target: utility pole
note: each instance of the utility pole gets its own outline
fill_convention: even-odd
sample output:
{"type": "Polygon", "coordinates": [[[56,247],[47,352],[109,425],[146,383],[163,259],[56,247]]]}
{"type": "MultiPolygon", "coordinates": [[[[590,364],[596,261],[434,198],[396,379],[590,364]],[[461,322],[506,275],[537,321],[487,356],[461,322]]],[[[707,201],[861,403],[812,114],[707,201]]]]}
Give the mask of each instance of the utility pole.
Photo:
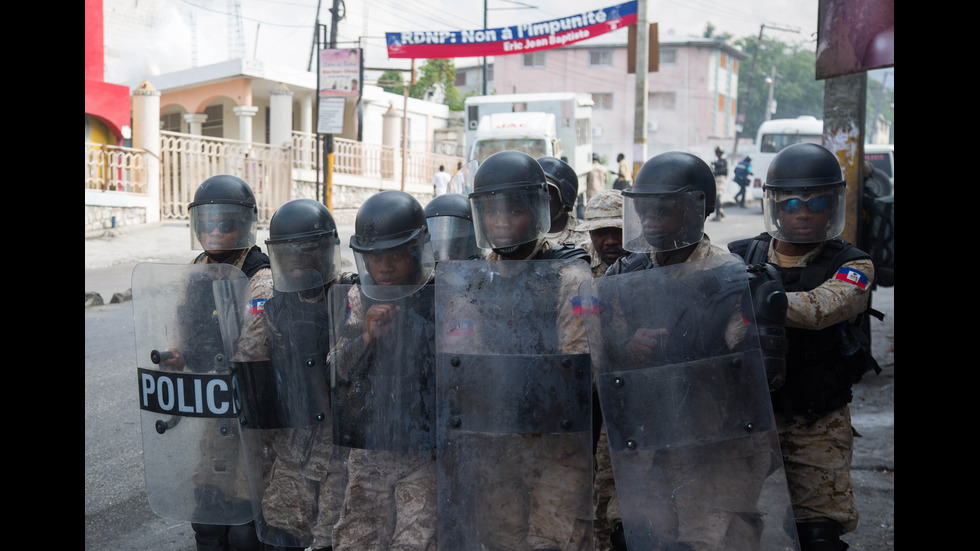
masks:
{"type": "MultiPolygon", "coordinates": [[[[751,88],[751,82],[754,74],[755,66],[761,43],[766,25],[761,23],[759,36],[756,41],[756,45],[743,93],[740,94],[738,103],[742,107],[737,110],[734,143],[732,153],[733,162],[737,160],[738,143],[742,128],[745,122],[745,110],[747,106],[748,98],[751,88]]],[[[770,25],[769,29],[798,33],[799,29],[775,27],[770,25]]]]}
{"type": "MultiPolygon", "coordinates": [[[[332,209],[332,180],[334,160],[334,145],[333,134],[326,134],[324,157],[326,165],[324,171],[324,190],[325,188],[324,203],[328,209],[332,209]]],[[[337,41],[337,26],[339,21],[342,17],[340,14],[340,8],[342,4],[342,0],[333,0],[333,5],[330,10],[331,14],[331,22],[328,49],[335,49],[337,41]]]]}
{"type": "Polygon", "coordinates": [[[647,17],[647,0],[638,0],[637,7],[635,66],[635,101],[634,124],[634,142],[632,163],[634,179],[640,167],[645,162],[647,154],[647,125],[649,85],[648,81],[650,28],[647,17]]]}
{"type": "Polygon", "coordinates": [[[402,133],[402,139],[401,156],[402,160],[401,181],[401,191],[405,191],[407,164],[407,142],[408,120],[408,103],[410,86],[414,85],[416,81],[415,74],[415,58],[411,59],[411,72],[409,82],[403,88],[404,101],[403,110],[402,133]]]}

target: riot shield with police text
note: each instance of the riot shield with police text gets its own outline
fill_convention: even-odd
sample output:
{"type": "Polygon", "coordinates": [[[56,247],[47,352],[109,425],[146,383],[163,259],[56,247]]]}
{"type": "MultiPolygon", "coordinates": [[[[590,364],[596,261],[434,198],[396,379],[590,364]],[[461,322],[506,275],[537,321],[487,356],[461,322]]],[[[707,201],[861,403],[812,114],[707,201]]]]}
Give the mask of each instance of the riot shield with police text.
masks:
{"type": "Polygon", "coordinates": [[[592,549],[591,369],[577,291],[580,283],[592,277],[588,262],[569,260],[498,261],[471,260],[439,262],[436,275],[437,425],[439,550],[516,549],[592,549]]]}
{"type": "MultiPolygon", "coordinates": [[[[263,543],[283,547],[309,547],[317,537],[329,539],[329,530],[336,521],[347,481],[344,450],[333,446],[328,363],[330,314],[325,293],[320,286],[311,291],[276,292],[265,304],[268,357],[248,357],[238,350],[229,350],[237,394],[241,403],[240,426],[257,534],[263,543]]],[[[247,328],[240,327],[230,333],[242,334],[247,328]]]]}
{"type": "Polygon", "coordinates": [[[772,411],[768,384],[749,292],[747,269],[735,256],[721,255],[684,263],[598,278],[582,284],[581,291],[598,393],[627,545],[631,549],[798,550],[794,519],[772,411]]]}
{"type": "Polygon", "coordinates": [[[245,315],[238,307],[246,308],[244,297],[248,279],[237,267],[225,264],[172,264],[140,263],[133,269],[132,284],[135,336],[146,492],[151,508],[159,516],[196,523],[233,525],[248,523],[253,517],[238,428],[239,405],[235,401],[230,357],[225,353],[223,333],[233,330],[223,324],[227,318],[245,315]],[[234,311],[225,316],[219,315],[219,302],[231,306],[234,311]]]}

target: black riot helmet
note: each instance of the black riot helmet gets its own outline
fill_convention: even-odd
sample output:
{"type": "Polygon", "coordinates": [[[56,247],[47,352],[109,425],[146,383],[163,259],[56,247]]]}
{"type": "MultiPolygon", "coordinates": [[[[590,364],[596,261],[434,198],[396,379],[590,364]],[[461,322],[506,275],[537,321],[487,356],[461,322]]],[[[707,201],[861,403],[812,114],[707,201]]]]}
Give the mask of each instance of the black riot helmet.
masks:
{"type": "Polygon", "coordinates": [[[255,244],[257,233],[257,205],[255,197],[249,185],[242,179],[231,175],[223,174],[210,177],[200,184],[195,193],[194,200],[188,206],[191,234],[191,249],[196,250],[232,250],[247,249],[255,244]]]}
{"type": "Polygon", "coordinates": [[[476,244],[475,232],[472,220],[472,213],[468,197],[460,193],[445,193],[434,198],[427,204],[424,210],[431,239],[435,262],[446,260],[461,260],[482,256],[480,251],[476,244]]]}
{"type": "Polygon", "coordinates": [[[571,212],[574,206],[578,193],[578,178],[573,168],[564,161],[553,157],[542,157],[536,160],[538,161],[545,173],[547,181],[557,186],[562,203],[562,212],[571,212]]]}
{"type": "Polygon", "coordinates": [[[774,238],[791,243],[818,243],[837,236],[843,231],[845,220],[845,196],[846,184],[840,164],[836,156],[822,145],[811,143],[798,143],[782,149],[771,161],[763,188],[763,212],[767,230],[774,238]]]}
{"type": "Polygon", "coordinates": [[[363,292],[368,297],[379,300],[391,300],[410,295],[427,282],[434,272],[433,251],[424,210],[419,202],[408,193],[396,189],[380,192],[368,198],[360,207],[355,219],[355,234],[351,237],[350,246],[354,253],[363,292]]]}
{"type": "Polygon", "coordinates": [[[535,158],[523,152],[511,150],[496,152],[481,163],[474,178],[473,191],[469,195],[477,243],[480,248],[502,251],[510,250],[522,244],[534,241],[545,235],[551,225],[550,212],[550,199],[547,187],[545,172],[535,158]]]}
{"type": "Polygon", "coordinates": [[[646,161],[635,175],[632,188],[623,191],[624,205],[623,248],[632,252],[656,253],[679,249],[698,242],[703,238],[704,219],[715,209],[716,187],[712,170],[700,157],[684,152],[665,152],[646,161]]]}
{"type": "Polygon", "coordinates": [[[282,205],[272,216],[269,228],[270,238],[265,241],[271,264],[274,288],[280,291],[299,291],[319,288],[334,281],[339,273],[340,259],[340,240],[333,216],[325,205],[312,199],[304,198],[290,201],[282,205]]]}

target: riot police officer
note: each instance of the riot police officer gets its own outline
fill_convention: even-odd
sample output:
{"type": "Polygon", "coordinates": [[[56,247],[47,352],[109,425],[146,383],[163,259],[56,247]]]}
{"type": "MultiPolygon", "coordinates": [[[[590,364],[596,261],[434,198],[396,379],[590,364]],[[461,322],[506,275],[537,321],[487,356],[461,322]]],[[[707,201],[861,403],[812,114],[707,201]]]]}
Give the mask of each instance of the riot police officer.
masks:
{"type": "Polygon", "coordinates": [[[445,193],[434,198],[426,205],[424,210],[431,239],[435,263],[443,260],[475,258],[483,256],[483,251],[477,247],[470,206],[467,196],[461,193],[445,193]]]}
{"type": "Polygon", "coordinates": [[[663,401],[654,410],[613,397],[622,389],[596,382],[605,421],[596,450],[596,510],[605,507],[613,550],[626,549],[627,538],[632,546],[669,545],[701,549],[754,548],[760,544],[764,504],[756,502],[769,475],[772,439],[768,438],[769,412],[754,419],[756,436],[721,437],[731,420],[748,411],[758,415],[761,405],[769,404],[768,389],[757,385],[740,388],[747,380],[764,381],[758,338],[747,338],[752,313],[745,269],[727,251],[710,243],[703,224],[716,207],[716,187],[711,168],[697,156],[681,152],[668,152],[653,157],[639,168],[632,188],[624,192],[624,247],[632,253],[616,261],[596,284],[602,322],[589,329],[593,360],[605,378],[624,368],[651,375],[636,384],[642,395],[688,395],[684,402],[663,401]],[[653,462],[636,472],[638,463],[617,466],[614,484],[611,461],[626,461],[638,453],[653,453],[653,462]],[[645,422],[651,438],[645,443],[632,423],[645,422]],[[679,417],[687,419],[683,429],[660,424],[679,417]],[[747,360],[731,363],[724,359],[740,352],[747,360]],[[672,373],[671,380],[659,380],[657,373],[672,373]]]}
{"type": "Polygon", "coordinates": [[[274,291],[265,308],[271,331],[271,362],[254,362],[243,367],[246,375],[240,387],[245,397],[243,411],[243,437],[255,510],[259,511],[257,526],[260,540],[279,549],[330,549],[332,529],[339,515],[347,482],[346,449],[333,445],[327,364],[326,359],[331,346],[328,331],[331,318],[344,315],[344,311],[330,312],[326,298],[327,289],[336,282],[351,283],[356,275],[340,271],[341,258],[338,231],[332,215],[326,206],[312,199],[296,199],[283,204],[271,218],[267,243],[271,263],[274,291]],[[269,474],[263,467],[270,448],[276,459],[269,474]]]}
{"type": "MultiPolygon", "coordinates": [[[[204,249],[194,260],[194,264],[224,263],[237,267],[249,278],[247,295],[248,315],[243,322],[235,359],[242,360],[268,357],[270,343],[264,308],[265,301],[272,295],[272,276],[269,259],[255,243],[257,231],[257,203],[250,186],[243,179],[222,173],[202,181],[188,207],[191,235],[191,249],[204,249]]],[[[240,463],[240,442],[236,424],[223,424],[205,436],[201,443],[204,461],[197,464],[194,472],[199,508],[217,500],[249,501],[250,497],[244,465],[240,463]]],[[[192,522],[198,551],[215,551],[257,549],[261,545],[256,535],[254,523],[229,525],[192,522]]],[[[203,360],[196,353],[196,345],[180,350],[172,350],[173,358],[160,363],[174,369],[183,369],[184,364],[194,371],[203,360]]],[[[213,302],[209,297],[212,288],[202,286],[203,296],[185,296],[185,304],[195,311],[205,311],[194,306],[198,301],[213,302]]],[[[207,338],[207,334],[201,331],[194,336],[199,340],[207,338]]]]}
{"type": "Polygon", "coordinates": [[[853,437],[848,404],[852,399],[851,387],[868,369],[880,370],[870,353],[868,323],[871,290],[875,272],[870,256],[839,237],[845,225],[845,181],[837,157],[821,145],[805,143],[786,147],[772,160],[763,189],[763,213],[767,231],[756,237],[731,243],[728,249],[744,258],[747,264],[770,263],[781,273],[788,301],[785,330],[790,344],[786,354],[786,384],[772,395],[791,497],[802,551],[839,551],[849,546],[838,537],[855,529],[859,518],[850,477],[853,437]]]}
{"type": "Polygon", "coordinates": [[[587,233],[576,228],[580,223],[573,213],[574,208],[578,193],[578,178],[573,168],[564,161],[554,157],[542,157],[537,159],[545,173],[550,199],[550,207],[552,220],[546,236],[552,246],[561,245],[565,243],[571,243],[575,246],[584,248],[584,243],[589,240],[587,233]]]}
{"type": "Polygon", "coordinates": [[[436,529],[436,482],[433,419],[435,405],[433,287],[435,262],[424,210],[415,198],[400,190],[378,192],[366,200],[358,211],[350,243],[358,269],[359,285],[336,285],[328,291],[332,302],[347,310],[349,318],[332,323],[339,338],[331,357],[331,378],[334,415],[334,442],[350,449],[348,463],[349,480],[344,504],[332,538],[334,551],[373,549],[406,549],[435,550],[436,529]]]}
{"type": "Polygon", "coordinates": [[[591,549],[591,401],[587,346],[577,300],[578,284],[591,277],[586,252],[571,245],[552,247],[544,236],[553,222],[545,170],[532,156],[515,150],[492,154],[478,167],[470,197],[478,245],[491,250],[486,260],[440,262],[440,270],[453,274],[437,283],[437,311],[442,315],[437,342],[441,370],[437,382],[441,391],[439,435],[440,488],[440,545],[455,549],[591,549]]]}

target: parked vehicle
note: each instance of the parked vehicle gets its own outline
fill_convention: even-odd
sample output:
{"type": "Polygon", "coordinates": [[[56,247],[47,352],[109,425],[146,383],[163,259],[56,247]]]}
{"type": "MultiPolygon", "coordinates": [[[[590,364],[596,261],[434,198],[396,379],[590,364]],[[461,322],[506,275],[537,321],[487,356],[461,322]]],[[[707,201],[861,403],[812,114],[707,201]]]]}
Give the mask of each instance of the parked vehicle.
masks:
{"type": "Polygon", "coordinates": [[[880,189],[876,189],[875,196],[882,196],[893,195],[894,191],[894,144],[864,144],[864,160],[870,162],[876,171],[871,180],[878,180],[883,176],[887,176],[887,187],[883,183],[877,184],[880,189]],[[877,174],[879,170],[882,174],[877,174]]]}
{"type": "MultiPolygon", "coordinates": [[[[572,166],[582,182],[591,169],[592,143],[592,130],[591,126],[593,101],[590,93],[542,93],[500,94],[468,97],[465,101],[465,152],[468,160],[478,159],[486,152],[496,148],[487,141],[493,139],[506,139],[503,134],[510,134],[515,138],[520,138],[522,133],[534,132],[536,140],[548,132],[542,129],[549,114],[553,120],[556,144],[552,146],[553,153],[538,154],[531,151],[526,152],[536,158],[546,155],[558,157],[566,156],[568,164],[572,166]],[[489,117],[484,125],[484,118],[497,114],[510,114],[506,122],[498,117],[498,124],[489,117]]],[[[520,145],[519,141],[510,145],[520,145]]]]}

